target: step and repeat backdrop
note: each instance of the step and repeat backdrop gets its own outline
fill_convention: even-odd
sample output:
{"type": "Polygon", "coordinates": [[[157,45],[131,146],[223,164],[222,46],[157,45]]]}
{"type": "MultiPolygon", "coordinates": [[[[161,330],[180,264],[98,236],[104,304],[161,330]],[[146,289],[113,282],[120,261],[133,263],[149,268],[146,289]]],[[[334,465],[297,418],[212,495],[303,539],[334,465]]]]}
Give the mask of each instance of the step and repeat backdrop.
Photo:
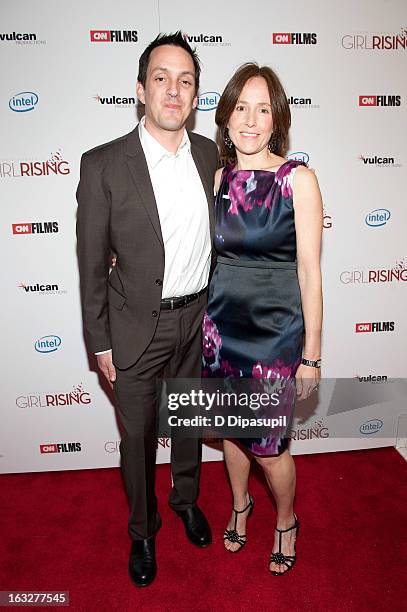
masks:
{"type": "MultiPolygon", "coordinates": [[[[2,133],[0,144],[1,231],[3,248],[3,387],[1,406],[0,469],[3,473],[119,466],[119,431],[111,396],[97,374],[94,358],[87,353],[82,331],[75,235],[76,205],[75,197],[81,152],[133,130],[140,115],[135,92],[139,54],[158,33],[181,30],[202,59],[202,77],[198,108],[192,120],[193,130],[215,138],[214,114],[220,94],[235,69],[244,62],[253,60],[275,68],[285,86],[292,114],[289,157],[306,161],[317,174],[324,200],[323,271],[324,291],[323,376],[329,379],[313,399],[299,406],[292,433],[293,454],[393,445],[407,423],[403,380],[406,375],[406,313],[407,250],[405,238],[407,211],[405,190],[407,95],[407,8],[403,0],[314,0],[283,3],[274,0],[222,3],[211,0],[197,4],[182,0],[141,2],[134,0],[67,2],[44,0],[5,1],[1,3],[0,40],[2,63],[0,118],[2,133]]],[[[169,461],[169,440],[159,439],[158,462],[169,461]]],[[[204,445],[204,460],[220,460],[221,454],[216,445],[204,445]]]]}

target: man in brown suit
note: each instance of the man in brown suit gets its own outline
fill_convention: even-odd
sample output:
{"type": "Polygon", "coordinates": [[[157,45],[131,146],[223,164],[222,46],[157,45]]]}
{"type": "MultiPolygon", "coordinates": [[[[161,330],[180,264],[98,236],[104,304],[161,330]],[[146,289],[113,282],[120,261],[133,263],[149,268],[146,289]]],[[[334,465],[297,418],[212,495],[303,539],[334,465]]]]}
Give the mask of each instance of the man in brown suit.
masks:
{"type": "MultiPolygon", "coordinates": [[[[212,255],[211,240],[214,225],[213,202],[213,179],[217,164],[217,147],[211,140],[185,130],[186,120],[196,106],[200,72],[199,59],[178,31],[170,35],[160,35],[147,47],[140,58],[137,91],[138,98],[145,106],[145,115],[135,129],[127,135],[89,151],[82,156],[80,181],[77,192],[78,206],[77,226],[78,252],[84,325],[89,349],[97,355],[99,368],[113,386],[123,431],[120,448],[122,469],[130,506],[129,531],[132,541],[129,563],[130,576],[137,586],[147,586],[156,576],[155,536],[161,525],[154,488],[156,448],[157,382],[165,373],[170,378],[200,378],[201,356],[201,324],[206,302],[206,291],[212,255]],[[109,257],[112,250],[117,256],[116,264],[109,276],[109,257]]],[[[177,437],[172,440],[171,463],[173,482],[169,503],[183,521],[188,539],[202,547],[211,543],[211,532],[205,517],[197,505],[201,452],[201,440],[177,437]]]]}

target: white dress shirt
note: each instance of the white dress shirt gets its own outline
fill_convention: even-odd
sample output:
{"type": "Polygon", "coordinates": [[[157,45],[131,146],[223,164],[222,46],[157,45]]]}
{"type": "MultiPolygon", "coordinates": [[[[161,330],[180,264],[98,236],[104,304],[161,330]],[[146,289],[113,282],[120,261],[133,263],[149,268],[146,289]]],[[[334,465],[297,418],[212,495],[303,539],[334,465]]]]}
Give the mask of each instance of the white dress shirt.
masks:
{"type": "Polygon", "coordinates": [[[146,158],[159,216],[165,252],[165,264],[162,299],[187,295],[198,292],[206,286],[208,282],[211,249],[208,208],[205,192],[191,153],[191,145],[186,129],[178,151],[174,154],[165,149],[145,128],[145,117],[139,122],[139,134],[142,147],[146,158]]]}
{"type": "MultiPolygon", "coordinates": [[[[142,117],[138,127],[140,140],[146,159],[157,206],[164,246],[165,262],[162,295],[163,299],[197,293],[207,285],[209,276],[211,248],[208,207],[205,192],[191,153],[191,145],[186,129],[176,154],[167,151],[145,128],[145,117],[142,117]]],[[[109,351],[103,351],[95,354],[101,354],[109,351]]]]}

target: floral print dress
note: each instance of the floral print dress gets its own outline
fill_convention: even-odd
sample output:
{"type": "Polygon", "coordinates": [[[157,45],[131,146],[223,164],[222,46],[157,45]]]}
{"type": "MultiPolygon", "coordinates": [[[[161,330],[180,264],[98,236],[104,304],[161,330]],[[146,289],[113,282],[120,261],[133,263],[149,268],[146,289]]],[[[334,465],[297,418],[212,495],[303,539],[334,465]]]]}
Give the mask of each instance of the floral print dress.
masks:
{"type": "MultiPolygon", "coordinates": [[[[214,240],[217,253],[217,264],[209,287],[208,306],[203,323],[203,378],[228,378],[257,379],[264,390],[272,388],[281,394],[279,412],[291,420],[295,399],[295,373],[301,358],[304,329],[296,262],[296,237],[294,219],[292,183],[296,167],[303,163],[291,160],[284,163],[277,172],[236,170],[230,164],[224,168],[215,204],[216,223],[214,240]]],[[[264,456],[280,454],[288,447],[288,427],[281,431],[272,430],[257,438],[239,438],[239,442],[253,454],[264,456]]]]}

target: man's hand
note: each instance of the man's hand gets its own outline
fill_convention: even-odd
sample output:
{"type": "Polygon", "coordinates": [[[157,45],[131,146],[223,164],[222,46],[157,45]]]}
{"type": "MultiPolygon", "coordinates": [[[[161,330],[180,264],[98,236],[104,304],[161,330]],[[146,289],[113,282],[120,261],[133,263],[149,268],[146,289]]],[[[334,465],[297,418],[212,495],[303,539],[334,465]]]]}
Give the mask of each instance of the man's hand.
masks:
{"type": "Polygon", "coordinates": [[[104,375],[108,382],[111,388],[113,388],[113,383],[116,379],[116,371],[112,361],[112,351],[108,352],[97,356],[97,360],[98,366],[101,371],[104,375]]]}

